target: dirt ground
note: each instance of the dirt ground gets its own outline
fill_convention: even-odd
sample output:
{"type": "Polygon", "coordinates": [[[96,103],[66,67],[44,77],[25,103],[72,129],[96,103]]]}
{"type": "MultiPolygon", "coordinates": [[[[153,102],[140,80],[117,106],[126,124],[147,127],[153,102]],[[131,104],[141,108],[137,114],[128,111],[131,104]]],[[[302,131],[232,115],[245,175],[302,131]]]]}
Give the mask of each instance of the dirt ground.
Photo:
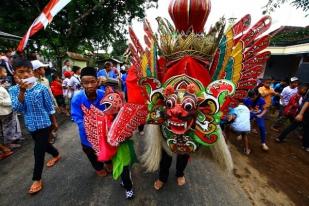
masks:
{"type": "Polygon", "coordinates": [[[242,142],[236,140],[235,136],[230,137],[230,146],[234,160],[235,168],[234,174],[238,179],[243,188],[247,193],[253,204],[254,205],[296,205],[302,206],[309,205],[309,153],[301,149],[301,141],[296,134],[291,133],[287,138],[285,143],[277,143],[273,140],[279,135],[269,129],[273,119],[271,116],[266,122],[268,128],[267,132],[267,144],[270,149],[267,153],[261,150],[259,135],[250,133],[249,140],[252,153],[248,156],[244,155],[243,152],[242,142]]]}

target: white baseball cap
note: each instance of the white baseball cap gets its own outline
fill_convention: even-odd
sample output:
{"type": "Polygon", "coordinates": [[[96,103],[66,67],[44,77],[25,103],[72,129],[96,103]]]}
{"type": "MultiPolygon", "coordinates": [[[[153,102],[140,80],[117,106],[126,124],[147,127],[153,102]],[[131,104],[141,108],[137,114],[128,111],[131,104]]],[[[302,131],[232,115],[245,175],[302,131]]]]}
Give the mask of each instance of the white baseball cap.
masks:
{"type": "Polygon", "coordinates": [[[44,64],[40,61],[38,60],[35,60],[31,61],[31,62],[33,69],[34,70],[35,70],[41,67],[47,67],[50,65],[48,64],[44,64]]]}
{"type": "Polygon", "coordinates": [[[290,82],[294,82],[300,80],[296,77],[292,77],[290,80],[290,82]]]}

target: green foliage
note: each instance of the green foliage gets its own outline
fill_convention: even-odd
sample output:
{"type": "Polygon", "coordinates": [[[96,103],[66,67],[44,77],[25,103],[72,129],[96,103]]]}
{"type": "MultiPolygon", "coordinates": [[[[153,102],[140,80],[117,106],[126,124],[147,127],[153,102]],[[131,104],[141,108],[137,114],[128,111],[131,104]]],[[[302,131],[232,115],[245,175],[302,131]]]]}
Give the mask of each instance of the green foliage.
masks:
{"type": "MultiPolygon", "coordinates": [[[[302,9],[304,12],[308,12],[309,11],[309,0],[269,0],[266,6],[265,7],[265,12],[264,10],[263,14],[270,13],[274,11],[276,11],[274,10],[281,7],[279,6],[285,3],[289,3],[295,7],[298,8],[302,9]]],[[[307,13],[306,16],[308,16],[309,14],[309,13],[307,13]]]]}
{"type": "MultiPolygon", "coordinates": [[[[146,7],[156,6],[158,0],[72,0],[63,10],[59,12],[47,29],[39,32],[31,38],[37,44],[30,44],[31,50],[39,50],[47,55],[54,56],[61,56],[64,52],[69,51],[82,53],[86,50],[92,52],[98,50],[105,49],[114,42],[125,41],[125,37],[127,26],[133,18],[143,18],[146,7]],[[37,45],[37,49],[32,46],[37,45]]],[[[1,30],[16,35],[23,36],[33,21],[40,13],[49,0],[1,0],[0,13],[0,20],[1,30]]],[[[114,49],[117,56],[122,48],[122,47],[114,49]]]]}
{"type": "Polygon", "coordinates": [[[271,39],[271,43],[269,44],[276,46],[284,46],[292,44],[297,44],[297,42],[308,42],[309,40],[309,27],[304,27],[306,28],[300,28],[289,30],[285,32],[280,33],[276,35],[271,39]]]}
{"type": "Polygon", "coordinates": [[[123,38],[119,38],[121,39],[115,39],[117,40],[113,41],[112,46],[113,49],[111,53],[111,56],[116,58],[122,60],[123,55],[127,49],[128,48],[127,39],[123,38]]]}

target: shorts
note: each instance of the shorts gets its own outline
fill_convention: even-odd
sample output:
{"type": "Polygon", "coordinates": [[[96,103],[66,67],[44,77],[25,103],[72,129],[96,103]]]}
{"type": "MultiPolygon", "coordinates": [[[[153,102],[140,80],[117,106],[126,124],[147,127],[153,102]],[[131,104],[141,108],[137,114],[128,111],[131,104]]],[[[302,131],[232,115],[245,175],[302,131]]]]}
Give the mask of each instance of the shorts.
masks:
{"type": "Polygon", "coordinates": [[[235,133],[237,135],[243,135],[243,136],[248,134],[251,132],[237,131],[236,131],[231,128],[233,133],[235,133]]]}
{"type": "Polygon", "coordinates": [[[59,96],[55,96],[56,101],[59,107],[65,107],[65,100],[63,96],[64,95],[57,95],[59,96]]]}

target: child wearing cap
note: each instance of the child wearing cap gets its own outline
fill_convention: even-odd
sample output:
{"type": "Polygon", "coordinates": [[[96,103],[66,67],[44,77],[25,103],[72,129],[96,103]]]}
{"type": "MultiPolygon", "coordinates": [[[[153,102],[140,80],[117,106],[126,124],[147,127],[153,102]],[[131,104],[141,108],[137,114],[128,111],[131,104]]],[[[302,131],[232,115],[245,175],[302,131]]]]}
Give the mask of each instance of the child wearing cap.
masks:
{"type": "Polygon", "coordinates": [[[29,194],[35,194],[42,190],[43,186],[42,181],[42,173],[44,165],[45,154],[46,152],[52,155],[52,157],[47,163],[47,167],[52,167],[61,159],[58,150],[48,141],[50,128],[57,130],[58,126],[55,115],[55,111],[50,93],[47,87],[37,82],[34,76],[31,63],[23,58],[18,58],[13,61],[14,75],[17,85],[11,87],[9,91],[12,101],[12,107],[14,111],[23,113],[26,127],[31,134],[34,141],[34,160],[33,183],[29,190],[29,194]]]}
{"type": "Polygon", "coordinates": [[[283,114],[284,109],[288,104],[290,100],[290,98],[298,92],[298,90],[297,88],[299,84],[299,81],[297,77],[292,77],[290,80],[290,85],[285,87],[282,91],[281,94],[280,104],[281,106],[281,115],[274,123],[271,128],[273,131],[278,132],[279,132],[279,128],[287,119],[283,114]]]}
{"type": "Polygon", "coordinates": [[[32,66],[34,75],[37,79],[38,82],[46,86],[48,89],[53,101],[53,104],[56,110],[58,110],[58,105],[56,100],[51,90],[49,81],[48,80],[45,76],[45,68],[49,66],[48,64],[44,64],[40,61],[38,60],[35,60],[31,61],[32,66]]]}

